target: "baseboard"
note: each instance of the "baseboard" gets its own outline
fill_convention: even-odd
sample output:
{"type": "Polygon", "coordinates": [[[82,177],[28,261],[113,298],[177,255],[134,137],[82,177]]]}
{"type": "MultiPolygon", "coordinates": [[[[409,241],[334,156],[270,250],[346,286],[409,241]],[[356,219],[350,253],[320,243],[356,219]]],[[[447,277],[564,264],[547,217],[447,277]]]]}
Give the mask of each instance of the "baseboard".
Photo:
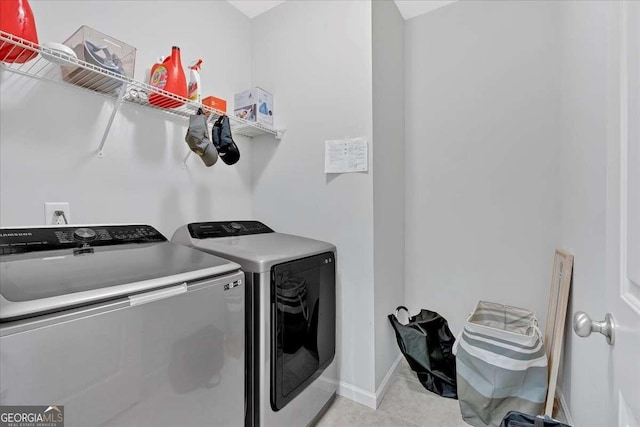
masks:
{"type": "Polygon", "coordinates": [[[376,402],[376,410],[378,406],[379,406],[387,392],[392,382],[393,378],[395,378],[400,368],[400,363],[403,359],[402,353],[398,355],[398,356],[383,379],[375,394],[376,402]]]}
{"type": "Polygon", "coordinates": [[[349,399],[373,409],[377,409],[379,405],[391,384],[391,380],[395,377],[402,361],[402,355],[399,355],[390,368],[375,393],[370,392],[361,388],[345,382],[339,381],[337,393],[341,396],[349,399]]]}
{"type": "Polygon", "coordinates": [[[566,419],[566,423],[571,426],[575,425],[570,412],[569,407],[563,394],[561,389],[558,388],[556,394],[558,398],[559,403],[562,409],[564,415],[566,419]]]}
{"type": "Polygon", "coordinates": [[[376,410],[376,396],[375,394],[361,388],[345,382],[340,381],[338,385],[338,389],[337,392],[339,395],[371,408],[376,410]]]}

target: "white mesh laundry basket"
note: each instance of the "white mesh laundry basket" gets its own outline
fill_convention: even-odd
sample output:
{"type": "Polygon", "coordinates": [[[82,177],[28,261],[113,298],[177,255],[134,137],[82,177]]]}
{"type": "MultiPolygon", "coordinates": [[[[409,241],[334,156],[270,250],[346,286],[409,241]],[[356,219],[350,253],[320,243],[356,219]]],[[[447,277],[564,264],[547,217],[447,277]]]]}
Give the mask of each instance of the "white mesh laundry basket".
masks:
{"type": "Polygon", "coordinates": [[[547,359],[542,343],[542,337],[534,311],[485,301],[480,301],[468,319],[454,347],[456,356],[458,397],[463,420],[476,427],[499,426],[505,415],[510,411],[517,411],[534,415],[541,414],[547,391],[547,359]]]}

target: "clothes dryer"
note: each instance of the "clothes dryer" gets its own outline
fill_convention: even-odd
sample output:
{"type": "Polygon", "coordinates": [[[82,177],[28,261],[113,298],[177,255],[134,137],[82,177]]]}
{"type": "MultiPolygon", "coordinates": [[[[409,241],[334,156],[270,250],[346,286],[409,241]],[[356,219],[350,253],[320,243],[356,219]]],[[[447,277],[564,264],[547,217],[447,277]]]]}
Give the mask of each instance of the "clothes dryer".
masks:
{"type": "Polygon", "coordinates": [[[334,397],[337,389],[337,373],[334,361],[336,326],[336,248],[332,244],[299,236],[277,233],[258,221],[219,222],[191,223],[179,228],[173,236],[172,241],[239,263],[245,274],[248,348],[247,370],[248,388],[247,401],[248,409],[247,426],[256,427],[308,426],[318,418],[334,397]]]}

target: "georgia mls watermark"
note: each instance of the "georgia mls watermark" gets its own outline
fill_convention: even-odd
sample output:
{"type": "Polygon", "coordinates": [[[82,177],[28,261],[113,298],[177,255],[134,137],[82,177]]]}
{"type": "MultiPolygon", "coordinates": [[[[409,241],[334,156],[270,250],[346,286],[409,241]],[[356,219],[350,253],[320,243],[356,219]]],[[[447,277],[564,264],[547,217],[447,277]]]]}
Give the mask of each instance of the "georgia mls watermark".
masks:
{"type": "Polygon", "coordinates": [[[30,405],[28,406],[0,406],[0,427],[64,427],[64,406],[30,405]]]}

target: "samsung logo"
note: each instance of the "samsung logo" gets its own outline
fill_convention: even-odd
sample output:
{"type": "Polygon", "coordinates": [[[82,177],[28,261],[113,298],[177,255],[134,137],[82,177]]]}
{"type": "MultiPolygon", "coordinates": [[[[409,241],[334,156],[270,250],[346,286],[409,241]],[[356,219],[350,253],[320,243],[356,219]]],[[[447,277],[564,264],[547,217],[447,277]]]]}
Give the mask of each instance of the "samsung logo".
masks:
{"type": "Polygon", "coordinates": [[[0,237],[15,237],[30,236],[34,235],[30,232],[21,232],[19,233],[0,233],[0,237]]]}

